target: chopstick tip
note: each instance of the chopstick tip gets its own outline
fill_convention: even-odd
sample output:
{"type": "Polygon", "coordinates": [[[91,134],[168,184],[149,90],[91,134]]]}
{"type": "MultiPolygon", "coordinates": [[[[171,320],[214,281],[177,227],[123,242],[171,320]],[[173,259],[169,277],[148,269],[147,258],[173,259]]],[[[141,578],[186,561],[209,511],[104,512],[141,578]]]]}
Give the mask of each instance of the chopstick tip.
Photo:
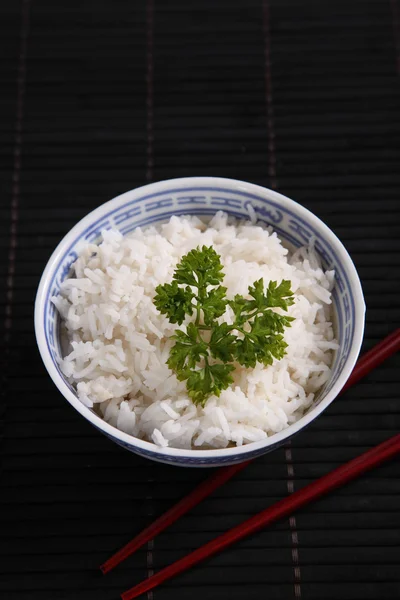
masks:
{"type": "Polygon", "coordinates": [[[99,568],[104,576],[106,574],[111,570],[111,567],[107,565],[107,561],[106,563],[102,564],[99,568]]]}

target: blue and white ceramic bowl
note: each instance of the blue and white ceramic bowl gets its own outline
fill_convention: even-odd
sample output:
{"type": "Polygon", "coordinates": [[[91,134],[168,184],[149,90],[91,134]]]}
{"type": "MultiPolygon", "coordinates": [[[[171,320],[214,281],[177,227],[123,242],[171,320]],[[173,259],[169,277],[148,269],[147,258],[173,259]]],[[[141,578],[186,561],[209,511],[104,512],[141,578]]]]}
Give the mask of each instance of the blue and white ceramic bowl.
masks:
{"type": "Polygon", "coordinates": [[[365,307],[361,285],[354,265],[343,245],[329,228],[314,215],[300,205],[278,193],[252,184],[228,179],[205,177],[195,177],[158,182],[127,192],[102,205],[79,222],[62,240],[51,257],[42,276],[36,299],[35,314],[36,337],[42,358],[51,377],[62,394],[80,414],[116,443],[137,454],[158,461],[181,466],[211,467],[236,463],[257,457],[279,446],[314,420],[336,397],[346,382],[356,362],[363,338],[365,307]],[[307,244],[311,238],[316,238],[315,247],[326,269],[334,269],[336,273],[336,284],[333,292],[336,332],[341,347],[336,354],[331,378],[319,394],[317,402],[301,419],[283,431],[266,440],[238,447],[216,450],[185,450],[170,448],[162,449],[149,442],[138,439],[118,430],[103,420],[79,401],[73,388],[66,380],[58,366],[61,351],[59,318],[49,298],[58,293],[61,283],[67,276],[82,247],[89,242],[97,242],[102,229],[115,228],[125,235],[137,227],[168,219],[173,215],[195,214],[201,216],[213,215],[217,210],[223,210],[236,217],[248,217],[248,204],[253,207],[260,221],[272,226],[285,243],[296,247],[307,244]]]}

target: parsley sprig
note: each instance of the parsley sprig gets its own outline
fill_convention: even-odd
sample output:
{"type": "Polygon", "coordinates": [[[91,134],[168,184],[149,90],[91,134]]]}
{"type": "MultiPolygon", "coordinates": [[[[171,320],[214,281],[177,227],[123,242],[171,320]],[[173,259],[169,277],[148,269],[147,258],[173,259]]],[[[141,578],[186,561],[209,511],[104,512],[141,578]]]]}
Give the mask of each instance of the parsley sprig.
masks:
{"type": "Polygon", "coordinates": [[[181,325],[187,316],[195,318],[188,324],[185,331],[177,329],[173,337],[175,344],[171,349],[167,364],[181,382],[186,380],[187,393],[195,403],[203,405],[212,394],[217,396],[233,382],[232,373],[235,362],[246,367],[255,367],[257,362],[270,366],[274,359],[281,359],[285,355],[287,346],[283,337],[284,330],[294,319],[272,309],[286,310],[294,302],[289,280],[284,280],[278,285],[276,281],[270,281],[266,290],[262,278],[248,288],[249,300],[237,294],[232,301],[226,298],[227,288],[221,285],[224,276],[219,254],[211,247],[204,246],[190,251],[177,266],[171,283],[157,286],[154,304],[161,313],[167,315],[171,323],[181,325]],[[234,314],[234,324],[218,323],[218,318],[225,313],[228,304],[234,314]]]}

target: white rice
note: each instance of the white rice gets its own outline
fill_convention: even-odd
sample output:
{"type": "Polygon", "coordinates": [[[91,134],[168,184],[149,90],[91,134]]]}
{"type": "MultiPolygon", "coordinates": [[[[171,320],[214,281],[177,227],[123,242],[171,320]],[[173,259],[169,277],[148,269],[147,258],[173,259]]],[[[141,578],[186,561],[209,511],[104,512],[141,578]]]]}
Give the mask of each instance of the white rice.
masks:
{"type": "MultiPolygon", "coordinates": [[[[161,447],[194,448],[223,448],[233,444],[241,445],[268,437],[297,421],[312,404],[316,393],[329,378],[333,352],[337,347],[331,321],[331,291],[334,284],[334,273],[323,271],[312,247],[299,249],[291,258],[275,232],[250,222],[236,222],[219,211],[207,226],[196,217],[172,217],[169,222],[159,227],[139,228],[125,237],[116,231],[103,231],[100,246],[88,244],[74,265],[74,276],[64,282],[60,295],[52,299],[64,320],[70,344],[69,352],[61,362],[62,371],[76,387],[79,399],[97,412],[109,423],[127,433],[153,442],[161,447]],[[173,342],[169,339],[177,327],[157,311],[153,303],[156,285],[171,281],[175,266],[189,250],[202,245],[213,246],[220,256],[224,269],[228,297],[232,298],[237,294],[246,295],[249,286],[262,277],[264,281],[290,279],[296,302],[287,311],[295,320],[284,336],[288,345],[286,357],[268,367],[258,364],[254,369],[237,366],[234,374],[234,383],[218,397],[210,397],[204,408],[193,404],[187,395],[185,382],[179,382],[166,363],[173,342]]],[[[220,320],[232,324],[232,312],[229,306],[220,320]]]]}

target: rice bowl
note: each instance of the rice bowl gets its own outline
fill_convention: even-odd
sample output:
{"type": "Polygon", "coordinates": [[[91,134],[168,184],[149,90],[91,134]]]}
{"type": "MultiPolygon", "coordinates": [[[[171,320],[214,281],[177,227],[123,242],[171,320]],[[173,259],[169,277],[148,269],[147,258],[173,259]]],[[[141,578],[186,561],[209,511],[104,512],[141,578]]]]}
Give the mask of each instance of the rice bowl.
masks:
{"type": "MultiPolygon", "coordinates": [[[[96,210],[75,227],[55,251],[43,276],[36,303],[35,325],[40,350],[47,368],[58,387],[79,412],[116,442],[142,455],[174,464],[206,466],[243,461],[273,448],[315,418],[333,399],[345,382],[357,357],[362,337],[364,309],[358,278],[348,255],[333,234],[315,217],[285,197],[251,184],[212,178],[193,178],[158,183],[123,195],[96,210]],[[187,404],[184,391],[161,364],[156,329],[166,344],[173,329],[156,311],[150,320],[142,312],[140,321],[125,307],[131,333],[134,319],[134,332],[144,334],[155,348],[148,351],[150,363],[140,365],[126,347],[119,348],[118,337],[101,330],[97,314],[95,337],[86,330],[84,310],[78,317],[84,319],[69,341],[100,346],[104,340],[120,363],[113,361],[112,370],[100,355],[105,349],[97,348],[104,372],[97,371],[94,377],[73,377],[91,364],[77,354],[70,356],[74,348],[61,349],[60,326],[50,300],[53,295],[72,305],[65,279],[71,275],[71,267],[93,241],[97,245],[101,240],[101,223],[110,237],[115,236],[113,229],[119,230],[128,244],[138,235],[157,234],[168,244],[175,246],[163,275],[152,282],[153,290],[158,281],[168,281],[181,254],[200,242],[215,242],[226,270],[225,284],[234,293],[234,279],[243,260],[245,276],[242,291],[260,275],[260,266],[265,280],[289,278],[295,287],[296,303],[291,309],[297,316],[292,328],[285,333],[289,346],[287,357],[274,366],[274,376],[269,380],[265,369],[237,370],[233,386],[188,417],[188,429],[178,432],[193,407],[187,404]],[[124,384],[131,378],[139,388],[112,390],[112,397],[102,399],[93,392],[94,379],[112,377],[124,384]],[[236,229],[232,223],[226,227],[226,216],[219,214],[211,227],[203,225],[204,215],[214,215],[223,202],[228,208],[227,213],[242,220],[251,217],[250,203],[261,226],[242,222],[236,229]],[[315,342],[321,343],[316,356],[313,351],[303,354],[307,345],[297,343],[305,332],[315,351],[315,342]],[[283,263],[274,266],[262,257],[266,249],[283,263]],[[249,244],[247,260],[241,256],[238,248],[232,252],[232,246],[249,244]],[[163,383],[159,386],[154,379],[156,370],[163,383]],[[287,253],[287,245],[298,248],[294,253],[287,253]],[[334,331],[331,324],[332,306],[336,325],[334,331]],[[336,284],[332,296],[333,274],[336,270],[336,284]],[[314,285],[313,296],[304,288],[314,285]],[[175,232],[184,224],[185,234],[175,232]],[[173,245],[167,238],[177,234],[173,245]],[[335,334],[339,339],[339,348],[336,352],[335,334]],[[306,316],[306,306],[314,311],[306,316]],[[143,229],[132,233],[138,224],[143,229]],[[188,430],[197,425],[191,436],[188,430]]],[[[106,243],[121,243],[115,239],[106,243]]]]}
{"type": "MultiPolygon", "coordinates": [[[[174,217],[158,227],[139,228],[125,237],[115,230],[103,231],[100,245],[87,244],[72,267],[72,276],[64,281],[60,294],[52,298],[66,326],[69,351],[60,363],[61,370],[76,388],[78,397],[85,405],[96,410],[107,422],[128,434],[143,438],[161,447],[190,448],[224,448],[231,444],[240,445],[261,440],[282,430],[299,419],[312,404],[316,394],[331,376],[332,352],[338,349],[332,326],[331,291],[334,285],[334,271],[323,271],[312,246],[299,249],[292,256],[272,230],[248,221],[229,220],[226,213],[218,212],[208,225],[197,217],[174,217]],[[288,313],[295,320],[285,332],[286,356],[267,367],[259,363],[253,369],[236,365],[233,384],[217,398],[214,394],[203,406],[198,406],[188,397],[184,382],[178,380],[166,363],[172,345],[171,337],[178,328],[155,308],[153,301],[157,285],[170,281],[179,259],[192,249],[201,246],[213,247],[220,255],[225,275],[223,282],[229,299],[245,294],[255,280],[290,280],[295,300],[288,313]]],[[[228,306],[219,321],[232,324],[232,309],[228,306]]],[[[182,328],[195,319],[187,317],[182,328]]]]}

